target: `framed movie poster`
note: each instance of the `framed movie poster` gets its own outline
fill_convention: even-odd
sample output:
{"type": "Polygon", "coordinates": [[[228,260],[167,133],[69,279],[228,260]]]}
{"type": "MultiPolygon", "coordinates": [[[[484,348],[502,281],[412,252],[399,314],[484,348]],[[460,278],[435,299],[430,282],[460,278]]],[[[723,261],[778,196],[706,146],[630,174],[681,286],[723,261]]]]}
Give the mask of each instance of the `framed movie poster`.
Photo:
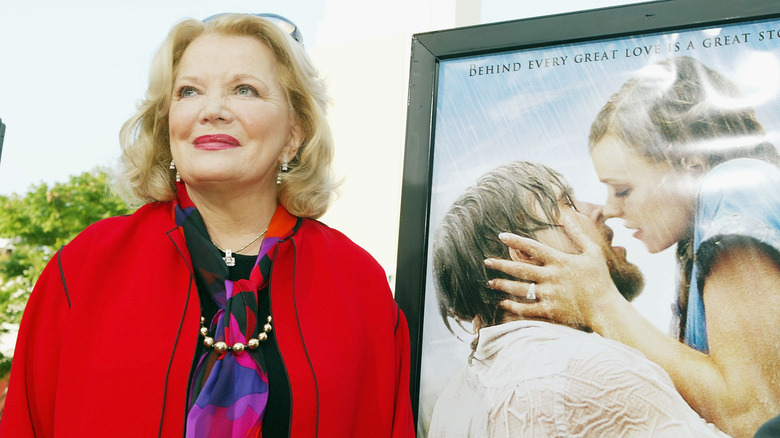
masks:
{"type": "MultiPolygon", "coordinates": [[[[476,26],[414,35],[413,39],[396,290],[396,298],[409,320],[412,348],[412,395],[419,435],[425,438],[436,398],[456,371],[467,363],[474,335],[467,324],[452,324],[454,334],[446,326],[439,311],[432,275],[432,243],[438,224],[455,199],[484,173],[514,160],[541,163],[559,172],[574,189],[579,199],[603,205],[608,193],[596,172],[587,146],[591,127],[605,103],[631,78],[651,66],[685,59],[725,76],[750,105],[766,134],[766,142],[780,145],[780,3],[757,0],[669,0],[476,26]]],[[[633,303],[652,323],[667,333],[674,324],[671,310],[676,301],[677,274],[675,248],[651,252],[617,219],[611,219],[615,244],[626,248],[629,260],[640,268],[645,278],[645,290],[633,303]]]]}

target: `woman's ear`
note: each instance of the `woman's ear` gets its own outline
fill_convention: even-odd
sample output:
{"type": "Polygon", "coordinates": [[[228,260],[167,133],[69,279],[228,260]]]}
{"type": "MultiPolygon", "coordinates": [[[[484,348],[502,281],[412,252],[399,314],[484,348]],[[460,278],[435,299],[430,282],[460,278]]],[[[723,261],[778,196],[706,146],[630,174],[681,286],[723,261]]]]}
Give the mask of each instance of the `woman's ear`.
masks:
{"type": "Polygon", "coordinates": [[[282,151],[282,155],[288,162],[292,160],[296,155],[303,141],[303,130],[300,125],[300,123],[296,120],[291,127],[290,138],[287,144],[282,151]]]}

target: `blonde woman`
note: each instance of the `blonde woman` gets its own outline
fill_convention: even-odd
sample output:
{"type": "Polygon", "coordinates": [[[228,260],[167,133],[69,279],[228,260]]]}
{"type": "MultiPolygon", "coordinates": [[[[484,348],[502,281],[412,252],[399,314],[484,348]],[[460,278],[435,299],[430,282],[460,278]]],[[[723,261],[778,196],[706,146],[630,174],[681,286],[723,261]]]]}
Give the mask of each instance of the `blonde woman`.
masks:
{"type": "Polygon", "coordinates": [[[370,255],[340,233],[314,220],[325,212],[335,186],[329,171],[334,144],[324,115],[326,104],[323,86],[300,44],[273,22],[295,27],[281,17],[225,14],[202,21],[186,20],[174,26],[154,60],[148,91],[138,113],[123,126],[119,181],[124,193],[143,206],[131,216],[107,219],[88,228],[55,255],[34,289],[21,328],[5,410],[0,427],[4,436],[178,436],[289,436],[293,437],[414,436],[408,386],[409,354],[407,322],[392,298],[383,270],[370,255]]]}

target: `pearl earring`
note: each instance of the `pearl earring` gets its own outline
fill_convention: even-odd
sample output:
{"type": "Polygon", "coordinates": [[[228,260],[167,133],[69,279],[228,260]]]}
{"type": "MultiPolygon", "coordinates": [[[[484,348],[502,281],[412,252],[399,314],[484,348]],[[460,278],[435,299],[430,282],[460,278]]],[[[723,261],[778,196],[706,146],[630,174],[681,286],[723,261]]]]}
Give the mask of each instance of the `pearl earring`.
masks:
{"type": "Polygon", "coordinates": [[[283,159],[283,161],[281,165],[281,169],[277,177],[277,184],[280,185],[282,181],[283,177],[283,174],[288,172],[288,163],[287,159],[283,159]]]}
{"type": "MultiPolygon", "coordinates": [[[[175,177],[176,182],[181,182],[181,177],[178,171],[177,170],[175,177]]],[[[174,160],[171,160],[171,162],[169,168],[169,169],[174,170],[176,169],[174,160]]]]}

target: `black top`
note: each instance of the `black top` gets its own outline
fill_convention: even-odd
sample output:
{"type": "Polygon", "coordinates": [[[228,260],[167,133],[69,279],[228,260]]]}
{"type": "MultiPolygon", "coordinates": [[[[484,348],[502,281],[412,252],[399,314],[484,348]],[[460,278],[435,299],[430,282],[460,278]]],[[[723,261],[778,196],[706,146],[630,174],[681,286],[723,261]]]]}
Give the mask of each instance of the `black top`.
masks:
{"type": "MultiPolygon", "coordinates": [[[[287,374],[278,347],[274,332],[272,329],[267,340],[260,343],[260,348],[266,361],[269,384],[268,400],[263,420],[263,437],[288,437],[289,433],[291,413],[291,396],[287,374]]],[[[248,279],[257,256],[252,256],[233,254],[236,261],[235,266],[229,268],[228,279],[232,281],[243,279],[248,279]]],[[[265,324],[267,315],[272,315],[268,287],[258,291],[258,324],[265,324]]],[[[211,321],[216,313],[218,308],[203,287],[198,287],[202,313],[206,321],[211,321]]],[[[200,336],[193,364],[193,373],[199,359],[204,352],[205,348],[202,344],[200,336]]]]}

